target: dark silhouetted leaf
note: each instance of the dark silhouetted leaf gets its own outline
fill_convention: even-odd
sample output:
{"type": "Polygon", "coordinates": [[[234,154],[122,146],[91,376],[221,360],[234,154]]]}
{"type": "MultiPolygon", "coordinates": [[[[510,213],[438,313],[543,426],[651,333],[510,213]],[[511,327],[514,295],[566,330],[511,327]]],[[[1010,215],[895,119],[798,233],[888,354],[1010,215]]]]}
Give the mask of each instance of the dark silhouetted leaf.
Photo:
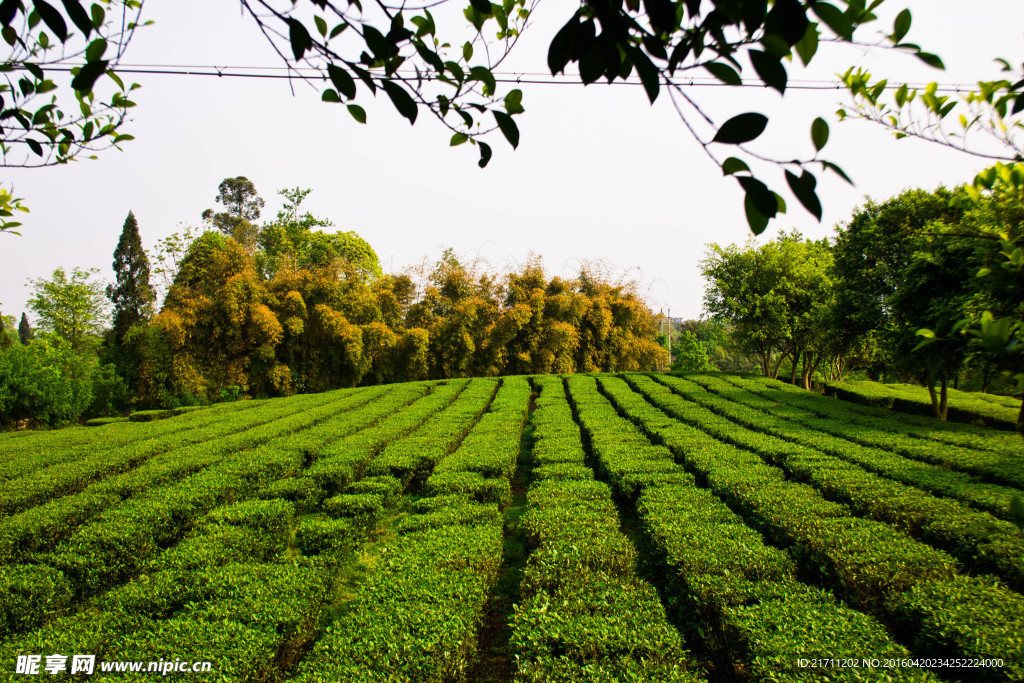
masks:
{"type": "Polygon", "coordinates": [[[33,0],[34,7],[45,24],[51,29],[61,42],[65,42],[68,37],[68,32],[66,23],[58,10],[44,0],[33,0]]]}
{"type": "Polygon", "coordinates": [[[945,69],[944,64],[939,56],[931,53],[923,52],[918,52],[917,57],[933,68],[943,70],[945,69]]]}
{"type": "Polygon", "coordinates": [[[741,85],[742,79],[735,69],[723,63],[717,62],[711,62],[703,66],[719,80],[730,85],[741,85]]]}
{"type": "Polygon", "coordinates": [[[478,146],[480,149],[480,158],[477,165],[481,168],[485,168],[489,162],[492,156],[492,152],[491,147],[487,144],[479,141],[478,146]]]}
{"type": "Polygon", "coordinates": [[[774,57],[764,52],[756,50],[749,50],[750,59],[758,75],[765,84],[777,90],[781,93],[785,92],[787,81],[787,73],[780,59],[774,57]]]}
{"type": "Polygon", "coordinates": [[[84,36],[87,40],[93,29],[92,23],[89,15],[82,6],[78,0],[62,0],[63,6],[74,24],[81,30],[84,36]]]}
{"type": "Polygon", "coordinates": [[[643,0],[643,5],[652,26],[656,35],[673,32],[677,25],[676,20],[676,11],[672,0],[643,0]]]}
{"type": "Polygon", "coordinates": [[[849,18],[843,12],[830,3],[818,1],[811,5],[812,9],[819,18],[835,33],[842,38],[848,40],[852,40],[853,26],[849,18]]]}
{"type": "Polygon", "coordinates": [[[492,9],[490,0],[470,0],[470,4],[475,11],[481,15],[486,16],[492,16],[492,9]]]}
{"type": "Polygon", "coordinates": [[[322,94],[322,101],[326,102],[337,103],[341,103],[342,101],[338,93],[333,89],[327,87],[322,94]]]}
{"type": "Polygon", "coordinates": [[[301,60],[306,51],[312,48],[313,45],[312,38],[303,24],[293,18],[288,18],[287,22],[289,26],[289,38],[295,60],[297,61],[301,60]]]}
{"type": "Polygon", "coordinates": [[[764,115],[757,113],[745,113],[734,117],[725,122],[719,129],[712,141],[729,144],[741,144],[756,139],[766,128],[768,120],[764,115]]]}
{"type": "Polygon", "coordinates": [[[103,59],[102,61],[90,62],[81,67],[78,73],[72,81],[71,85],[74,90],[83,93],[91,92],[96,81],[106,70],[109,62],[103,59]]]}
{"type": "Polygon", "coordinates": [[[822,161],[823,168],[830,170],[837,174],[849,184],[854,185],[853,181],[849,177],[839,166],[831,162],[826,161],[822,161]]]}
{"type": "Polygon", "coordinates": [[[518,147],[520,135],[517,125],[510,115],[495,110],[492,112],[501,131],[514,149],[518,147]]]}
{"type": "Polygon", "coordinates": [[[399,85],[389,80],[381,80],[381,86],[389,97],[400,114],[409,120],[411,124],[414,124],[418,113],[418,108],[416,103],[405,89],[399,85]]]}
{"type": "Polygon", "coordinates": [[[784,39],[788,45],[795,45],[805,34],[808,21],[804,8],[798,0],[776,0],[772,8],[767,14],[765,22],[765,29],[767,33],[777,35],[784,39]]]}
{"type": "Polygon", "coordinates": [[[341,94],[348,99],[354,98],[356,94],[356,86],[354,80],[345,69],[333,64],[329,64],[327,68],[329,78],[334,85],[341,94]]]}
{"type": "Polygon", "coordinates": [[[8,26],[13,20],[17,12],[19,5],[18,0],[3,0],[0,3],[0,21],[4,26],[8,26]]]}
{"type": "Polygon", "coordinates": [[[785,173],[786,180],[792,192],[806,209],[820,221],[822,216],[822,208],[815,191],[816,184],[816,180],[815,176],[807,171],[803,171],[802,175],[799,177],[787,170],[785,173]]]}
{"type": "Polygon", "coordinates": [[[750,194],[746,194],[744,200],[744,206],[746,218],[751,231],[755,235],[760,235],[767,227],[769,219],[757,210],[752,199],[750,194]]]}
{"type": "Polygon", "coordinates": [[[642,50],[634,48],[629,53],[651,104],[657,99],[660,88],[660,75],[658,70],[642,50]]]}
{"type": "Polygon", "coordinates": [[[812,141],[817,151],[821,151],[827,142],[829,137],[829,126],[822,118],[818,117],[813,122],[811,128],[811,133],[812,141]]]}
{"type": "Polygon", "coordinates": [[[818,24],[814,22],[810,22],[804,35],[794,46],[801,60],[805,66],[809,64],[818,49],[818,24]]]}

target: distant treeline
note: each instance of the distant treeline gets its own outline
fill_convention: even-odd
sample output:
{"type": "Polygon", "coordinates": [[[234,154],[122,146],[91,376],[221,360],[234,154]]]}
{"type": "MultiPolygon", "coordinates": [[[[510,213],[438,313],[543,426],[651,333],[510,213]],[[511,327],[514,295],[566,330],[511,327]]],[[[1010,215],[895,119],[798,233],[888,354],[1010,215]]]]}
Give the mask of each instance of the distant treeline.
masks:
{"type": "Polygon", "coordinates": [[[225,210],[205,212],[206,231],[190,230],[163,240],[150,255],[143,250],[135,217],[129,213],[114,257],[115,282],[106,288],[92,279],[96,271],[57,271],[51,280],[33,280],[34,331],[23,314],[21,335],[8,317],[0,362],[0,421],[9,425],[25,420],[51,425],[133,409],[196,404],[247,396],[273,397],[378,383],[473,376],[658,369],[667,366],[667,350],[658,344],[654,317],[629,283],[615,281],[596,267],[583,267],[574,278],[549,277],[536,257],[513,272],[499,274],[462,261],[449,249],[433,266],[385,276],[372,247],[353,232],[326,232],[331,223],[299,211],[308,190],[284,190],[287,204],[272,223],[256,225],[263,202],[245,177],[225,179],[217,199],[225,210]],[[159,309],[156,304],[160,282],[166,294],[159,309]]]}

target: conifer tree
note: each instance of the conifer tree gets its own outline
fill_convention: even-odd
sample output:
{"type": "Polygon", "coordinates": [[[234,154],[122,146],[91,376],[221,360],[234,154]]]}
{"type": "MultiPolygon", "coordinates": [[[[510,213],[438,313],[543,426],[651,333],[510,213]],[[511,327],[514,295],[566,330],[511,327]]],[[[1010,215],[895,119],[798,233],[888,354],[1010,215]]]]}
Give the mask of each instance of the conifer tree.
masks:
{"type": "Polygon", "coordinates": [[[26,314],[23,311],[18,329],[21,345],[27,345],[34,337],[34,333],[28,321],[26,314]]]}
{"type": "Polygon", "coordinates": [[[135,324],[149,320],[153,313],[155,294],[150,284],[150,264],[141,242],[137,222],[133,213],[129,211],[114,255],[113,268],[115,275],[115,282],[107,288],[107,295],[114,307],[112,344],[117,348],[122,347],[128,330],[135,324]]]}

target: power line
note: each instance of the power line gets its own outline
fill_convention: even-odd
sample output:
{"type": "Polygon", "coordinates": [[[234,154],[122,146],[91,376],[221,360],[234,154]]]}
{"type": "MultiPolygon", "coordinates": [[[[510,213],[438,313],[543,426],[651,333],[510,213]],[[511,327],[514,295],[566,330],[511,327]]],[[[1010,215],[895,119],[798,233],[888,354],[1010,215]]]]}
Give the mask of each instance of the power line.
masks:
{"type": "MultiPolygon", "coordinates": [[[[319,70],[308,68],[273,67],[265,66],[238,66],[220,67],[213,65],[121,65],[114,69],[115,73],[126,74],[280,80],[319,78],[326,79],[319,70]],[[283,71],[286,73],[265,73],[269,71],[283,71]]],[[[558,76],[534,72],[494,72],[496,82],[538,85],[585,85],[577,76],[558,76]]],[[[742,82],[739,86],[724,83],[712,77],[681,77],[673,82],[685,87],[730,87],[767,88],[763,82],[751,80],[742,82]]],[[[787,83],[786,90],[845,90],[845,85],[839,81],[808,79],[795,79],[787,83]]],[[[956,84],[942,84],[937,87],[937,92],[956,93],[963,91],[971,91],[973,87],[956,84]]],[[[404,80],[436,80],[435,75],[398,71],[404,80]]],[[[596,80],[595,84],[643,86],[639,79],[616,79],[610,83],[596,80]]],[[[58,65],[47,66],[46,70],[67,72],[80,65],[68,66],[58,65]]],[[[923,89],[927,84],[907,84],[911,88],[923,89]]],[[[891,90],[899,88],[901,84],[887,84],[885,88],[891,90]]]]}

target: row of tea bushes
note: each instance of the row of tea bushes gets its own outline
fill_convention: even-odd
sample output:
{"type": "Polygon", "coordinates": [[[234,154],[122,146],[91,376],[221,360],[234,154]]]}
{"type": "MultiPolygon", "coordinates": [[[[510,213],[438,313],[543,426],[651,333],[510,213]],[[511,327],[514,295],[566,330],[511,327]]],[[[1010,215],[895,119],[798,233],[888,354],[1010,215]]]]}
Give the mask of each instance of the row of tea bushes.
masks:
{"type": "Polygon", "coordinates": [[[175,441],[175,435],[165,438],[175,442],[164,445],[162,451],[141,466],[91,484],[78,493],[62,496],[55,490],[51,500],[0,521],[0,564],[22,561],[32,553],[53,549],[98,515],[110,513],[123,505],[131,505],[134,497],[146,495],[168,483],[187,479],[241,450],[257,447],[332,418],[370,397],[337,392],[329,394],[313,395],[307,400],[277,402],[255,411],[250,419],[239,423],[229,419],[203,430],[209,440],[204,442],[199,434],[175,441]]]}
{"type": "Polygon", "coordinates": [[[1003,657],[1006,668],[979,670],[979,680],[1013,680],[1024,675],[1024,639],[1024,599],[992,578],[959,575],[952,557],[909,538],[886,524],[853,517],[846,506],[824,500],[814,488],[787,480],[783,471],[764,463],[758,456],[721,442],[689,424],[657,425],[667,415],[687,423],[700,419],[703,409],[647,377],[631,376],[628,381],[643,397],[625,390],[615,394],[617,405],[665,442],[710,489],[776,544],[788,548],[802,569],[832,586],[852,605],[875,612],[903,641],[914,642],[913,654],[923,657],[1003,657]],[[943,594],[944,600],[931,603],[914,596],[943,594]],[[651,422],[644,422],[654,405],[659,409],[651,422]],[[941,637],[936,635],[935,624],[942,624],[941,637]]]}
{"type": "Polygon", "coordinates": [[[655,588],[637,575],[636,549],[619,528],[619,517],[608,485],[594,480],[591,468],[586,465],[580,430],[573,418],[561,379],[550,376],[536,379],[541,388],[532,417],[534,477],[527,493],[528,509],[522,520],[532,550],[522,579],[520,604],[516,607],[510,644],[516,660],[516,683],[569,683],[577,681],[696,681],[702,678],[690,669],[692,656],[685,650],[677,631],[669,624],[655,588]]]}
{"type": "MultiPolygon", "coordinates": [[[[664,483],[653,477],[635,491],[619,490],[634,497],[650,550],[666,573],[669,590],[682,598],[681,611],[703,637],[710,656],[724,666],[738,661],[751,680],[878,680],[878,671],[855,669],[800,669],[798,658],[827,652],[834,657],[861,657],[866,653],[907,654],[874,619],[845,607],[827,592],[797,581],[794,562],[782,551],[769,545],[711,491],[697,487],[690,475],[683,472],[666,446],[653,444],[630,421],[619,416],[615,405],[600,393],[593,377],[570,377],[568,385],[580,419],[600,467],[613,480],[623,480],[622,472],[650,470],[645,463],[663,463],[668,477],[664,483]]],[[[662,414],[618,379],[601,379],[602,390],[614,396],[617,406],[650,430],[672,430],[679,424],[662,414]]],[[[927,673],[905,668],[902,680],[935,680],[927,673]]]]}
{"type": "MultiPolygon", "coordinates": [[[[382,680],[382,672],[395,681],[437,682],[461,680],[474,657],[477,631],[489,593],[496,582],[502,556],[503,530],[496,505],[479,503],[470,496],[448,494],[431,496],[411,505],[411,515],[394,523],[396,535],[376,548],[378,559],[338,618],[327,629],[303,663],[295,680],[304,683],[382,680]]],[[[464,457],[463,449],[489,448],[506,456],[519,450],[519,437],[528,408],[530,389],[524,378],[505,378],[489,407],[451,454],[439,460],[464,457]],[[516,434],[512,444],[498,438],[511,432],[516,434]]],[[[432,448],[421,441],[420,448],[432,448]]]]}
{"type": "MultiPolygon", "coordinates": [[[[908,384],[882,384],[877,382],[852,380],[825,384],[825,393],[843,400],[892,410],[898,412],[919,415],[933,415],[933,408],[927,388],[908,384]]],[[[1019,400],[1015,406],[1004,405],[1000,402],[978,398],[972,393],[948,389],[947,417],[949,421],[972,423],[1003,430],[1015,430],[1020,407],[1019,400]]]]}
{"type": "MultiPolygon", "coordinates": [[[[997,485],[1024,487],[1024,473],[1020,472],[1024,459],[999,453],[939,443],[901,434],[894,430],[879,430],[861,426],[853,426],[842,421],[810,414],[802,414],[794,408],[780,410],[775,402],[738,389],[733,384],[717,378],[696,375],[687,378],[713,393],[786,419],[777,422],[780,432],[791,426],[786,424],[787,419],[800,425],[792,430],[794,437],[806,432],[809,425],[827,443],[844,442],[847,446],[852,443],[863,446],[870,455],[881,450],[913,460],[931,463],[943,469],[965,472],[997,485]],[[828,439],[829,435],[836,437],[837,441],[828,439]]],[[[669,383],[677,381],[670,377],[669,383]]]]}
{"type": "Polygon", "coordinates": [[[979,450],[987,450],[1008,455],[1020,456],[1019,437],[1005,432],[965,423],[943,422],[930,418],[906,414],[895,414],[890,410],[853,403],[839,399],[810,392],[778,380],[752,376],[736,377],[721,375],[727,380],[776,401],[781,405],[799,406],[822,416],[841,420],[852,424],[893,431],[923,439],[979,450]]]}
{"type": "MultiPolygon", "coordinates": [[[[691,409],[690,423],[722,441],[755,452],[772,464],[781,467],[794,478],[809,483],[830,499],[848,504],[858,514],[889,523],[926,542],[950,552],[971,567],[997,573],[1017,589],[1024,587],[1024,539],[1015,525],[969,508],[955,500],[939,498],[925,492],[873,474],[848,461],[858,462],[858,458],[847,453],[864,447],[820,434],[814,440],[803,438],[812,432],[743,403],[733,403],[720,395],[707,392],[695,383],[673,378],[665,381],[680,395],[701,407],[691,409]],[[819,450],[793,444],[814,443],[819,450]]],[[[705,379],[709,389],[719,388],[714,379],[705,379]]],[[[1004,506],[1009,509],[1009,495],[1005,494],[1004,506]]],[[[883,452],[880,457],[900,458],[883,452]]]]}

